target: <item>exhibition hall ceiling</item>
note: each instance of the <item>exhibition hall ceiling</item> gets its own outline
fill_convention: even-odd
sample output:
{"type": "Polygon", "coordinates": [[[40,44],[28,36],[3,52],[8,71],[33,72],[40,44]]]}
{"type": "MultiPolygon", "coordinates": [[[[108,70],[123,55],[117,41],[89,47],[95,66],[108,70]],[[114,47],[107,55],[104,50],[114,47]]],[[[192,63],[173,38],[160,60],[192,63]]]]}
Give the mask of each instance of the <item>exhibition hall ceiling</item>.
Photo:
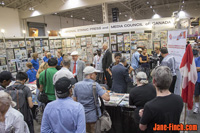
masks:
{"type": "MultiPolygon", "coordinates": [[[[131,18],[136,20],[143,19],[149,19],[156,13],[160,15],[162,17],[171,17],[173,12],[182,10],[187,12],[190,16],[194,16],[195,17],[199,16],[200,8],[200,0],[128,0],[123,2],[119,2],[116,0],[116,2],[114,3],[108,3],[108,8],[109,22],[112,22],[112,8],[118,8],[119,10],[119,20],[122,21],[126,21],[131,18]]],[[[96,5],[96,6],[80,8],[78,9],[62,12],[55,13],[52,15],[55,15],[65,17],[70,17],[78,19],[82,19],[86,21],[93,21],[96,23],[102,23],[103,20],[102,15],[102,6],[100,5],[96,5]]],[[[17,9],[27,11],[34,10],[38,5],[48,3],[49,0],[3,0],[3,4],[2,5],[2,0],[0,0],[0,6],[3,6],[17,9]]],[[[67,0],[57,0],[60,1],[64,2],[67,0]]]]}

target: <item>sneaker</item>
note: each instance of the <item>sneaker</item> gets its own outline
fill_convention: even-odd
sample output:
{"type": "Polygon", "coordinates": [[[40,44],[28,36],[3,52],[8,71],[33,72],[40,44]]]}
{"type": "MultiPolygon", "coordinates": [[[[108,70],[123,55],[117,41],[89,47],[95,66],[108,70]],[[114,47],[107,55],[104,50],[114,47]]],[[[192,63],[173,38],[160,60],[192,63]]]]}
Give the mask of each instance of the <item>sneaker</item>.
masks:
{"type": "Polygon", "coordinates": [[[194,114],[197,114],[198,113],[198,109],[200,108],[196,107],[195,107],[193,111],[194,114]]]}

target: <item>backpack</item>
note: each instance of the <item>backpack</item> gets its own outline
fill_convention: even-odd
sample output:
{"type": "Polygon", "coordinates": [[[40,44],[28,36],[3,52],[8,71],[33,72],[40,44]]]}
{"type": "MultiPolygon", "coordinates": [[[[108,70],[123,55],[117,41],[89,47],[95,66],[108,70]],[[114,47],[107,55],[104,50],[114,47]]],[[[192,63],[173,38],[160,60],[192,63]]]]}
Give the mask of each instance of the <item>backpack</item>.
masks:
{"type": "Polygon", "coordinates": [[[16,102],[16,106],[14,108],[22,113],[24,117],[24,120],[27,122],[29,120],[29,116],[30,114],[28,104],[27,99],[24,92],[24,88],[27,86],[20,84],[18,85],[13,85],[7,88],[5,91],[6,92],[11,96],[13,101],[16,102]]]}

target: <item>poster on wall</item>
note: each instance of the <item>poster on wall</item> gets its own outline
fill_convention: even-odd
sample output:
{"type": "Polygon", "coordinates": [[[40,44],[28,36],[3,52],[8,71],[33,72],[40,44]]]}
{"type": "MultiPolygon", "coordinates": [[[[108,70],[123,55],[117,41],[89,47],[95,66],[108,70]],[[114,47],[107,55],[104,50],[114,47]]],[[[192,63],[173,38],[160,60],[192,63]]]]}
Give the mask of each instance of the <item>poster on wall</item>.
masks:
{"type": "Polygon", "coordinates": [[[4,44],[6,44],[6,48],[13,48],[12,41],[9,41],[4,44]]]}
{"type": "Polygon", "coordinates": [[[55,40],[50,40],[50,49],[55,48],[54,41],[55,40]]]}
{"type": "Polygon", "coordinates": [[[71,47],[75,47],[76,46],[75,41],[75,39],[71,39],[70,43],[71,41],[71,47]]]}
{"type": "Polygon", "coordinates": [[[0,42],[0,48],[4,48],[4,43],[2,42],[0,42]]]}
{"type": "Polygon", "coordinates": [[[104,43],[107,43],[109,47],[109,37],[104,37],[104,43]]]}
{"type": "Polygon", "coordinates": [[[4,48],[0,48],[0,57],[6,57],[6,50],[4,48]]]}
{"type": "Polygon", "coordinates": [[[124,40],[125,44],[126,42],[130,42],[130,35],[128,34],[124,34],[124,40]]]}
{"type": "Polygon", "coordinates": [[[81,43],[80,45],[81,39],[82,38],[76,38],[76,48],[81,48],[81,43]]]}
{"type": "Polygon", "coordinates": [[[123,43],[124,42],[123,35],[118,35],[117,38],[117,42],[119,43],[123,43]]]}
{"type": "Polygon", "coordinates": [[[98,46],[97,39],[97,37],[92,37],[92,45],[94,46],[98,46]]]}
{"type": "Polygon", "coordinates": [[[178,30],[176,31],[168,31],[168,46],[167,44],[169,54],[173,55],[175,58],[178,65],[179,63],[179,66],[182,60],[182,58],[185,52],[187,37],[187,30],[178,30]]]}
{"type": "Polygon", "coordinates": [[[131,43],[135,43],[138,39],[138,34],[131,34],[131,43]]]}
{"type": "Polygon", "coordinates": [[[8,60],[14,59],[14,54],[13,49],[8,49],[7,52],[9,53],[8,56],[8,60]]]}
{"type": "Polygon", "coordinates": [[[86,46],[86,39],[87,38],[83,37],[81,39],[81,46],[86,46]]]}
{"type": "Polygon", "coordinates": [[[111,35],[111,44],[116,44],[117,43],[116,39],[116,35],[111,35]]]}
{"type": "Polygon", "coordinates": [[[117,52],[117,44],[112,44],[111,47],[112,52],[117,52]]]}
{"type": "Polygon", "coordinates": [[[130,52],[130,43],[125,43],[125,52],[130,52]]]}
{"type": "Polygon", "coordinates": [[[25,42],[23,41],[19,41],[19,47],[25,47],[25,42]]]}

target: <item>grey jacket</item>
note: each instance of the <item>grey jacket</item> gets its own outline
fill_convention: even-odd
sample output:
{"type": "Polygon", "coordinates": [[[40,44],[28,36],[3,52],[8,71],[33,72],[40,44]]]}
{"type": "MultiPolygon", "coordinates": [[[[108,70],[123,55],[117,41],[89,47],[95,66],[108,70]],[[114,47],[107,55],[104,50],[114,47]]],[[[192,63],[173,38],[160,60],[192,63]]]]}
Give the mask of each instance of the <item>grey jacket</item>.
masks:
{"type": "MultiPolygon", "coordinates": [[[[76,74],[77,72],[77,77],[78,81],[82,81],[84,77],[83,71],[85,67],[85,62],[80,60],[77,60],[77,70],[76,74]]],[[[73,59],[71,62],[70,69],[70,70],[73,74],[74,63],[73,59]]]]}

